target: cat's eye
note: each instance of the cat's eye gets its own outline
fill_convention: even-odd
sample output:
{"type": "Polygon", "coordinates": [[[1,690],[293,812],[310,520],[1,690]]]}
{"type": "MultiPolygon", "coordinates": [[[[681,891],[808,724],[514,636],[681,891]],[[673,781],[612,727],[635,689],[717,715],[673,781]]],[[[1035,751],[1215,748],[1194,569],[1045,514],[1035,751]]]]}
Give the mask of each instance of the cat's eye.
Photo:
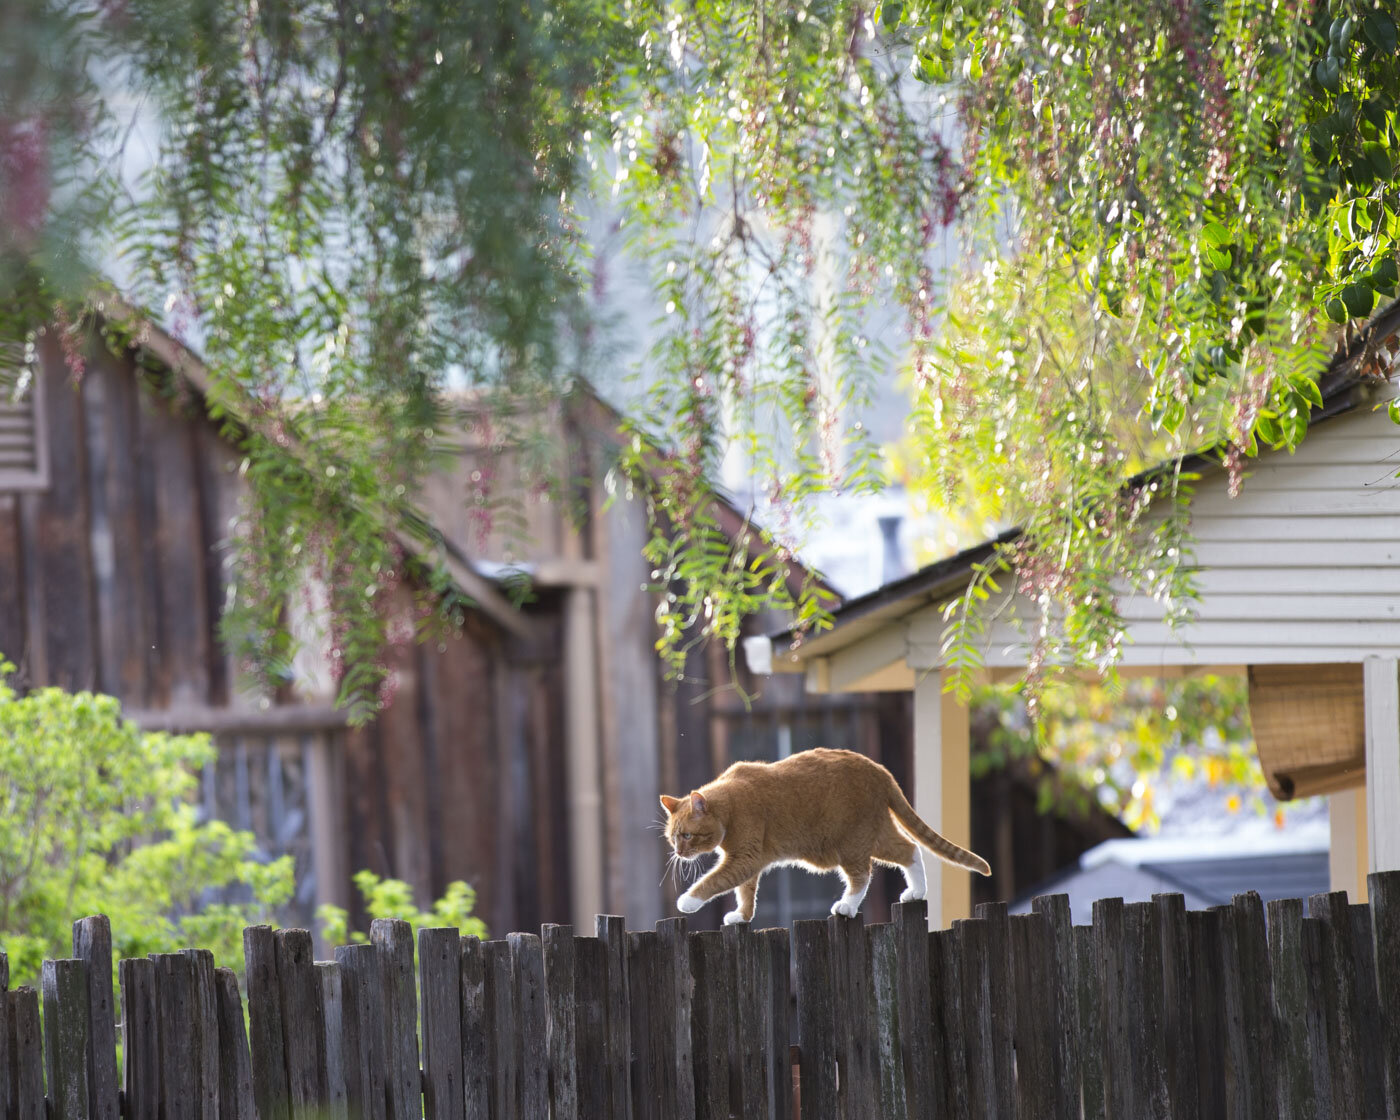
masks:
{"type": "Polygon", "coordinates": [[[681,833],[681,838],[688,841],[692,839],[692,833],[686,832],[681,833]]]}

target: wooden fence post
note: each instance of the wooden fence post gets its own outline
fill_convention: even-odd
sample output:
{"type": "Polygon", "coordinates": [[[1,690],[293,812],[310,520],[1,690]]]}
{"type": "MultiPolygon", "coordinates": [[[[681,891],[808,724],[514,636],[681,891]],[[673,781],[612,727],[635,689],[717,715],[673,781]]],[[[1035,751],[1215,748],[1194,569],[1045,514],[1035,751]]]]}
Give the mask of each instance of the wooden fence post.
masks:
{"type": "Polygon", "coordinates": [[[664,1081],[674,1102],[674,1114],[677,1120],[695,1120],[694,1074],[692,1056],[691,1021],[692,994],[688,936],[686,918],[661,919],[656,925],[664,989],[661,995],[665,1036],[674,1058],[664,1081]]]}
{"type": "Polygon", "coordinates": [[[180,952],[149,955],[155,966],[156,1006],[160,1021],[159,1094],[161,1116],[197,1117],[198,1110],[194,1103],[198,1098],[198,1057],[194,1005],[194,963],[180,952]]]}
{"type": "Polygon", "coordinates": [[[664,1009],[658,1005],[661,998],[660,949],[655,932],[640,931],[627,934],[627,956],[630,1019],[629,1029],[634,1048],[631,1070],[631,1089],[633,1114],[640,1117],[668,1117],[674,1114],[674,1104],[667,1097],[664,1084],[665,1074],[661,1067],[664,1063],[664,1009]]]}
{"type": "Polygon", "coordinates": [[[1299,899],[1281,899],[1268,902],[1268,936],[1272,982],[1271,989],[1275,1043],[1275,1089],[1280,1120],[1299,1120],[1316,1114],[1307,1031],[1307,988],[1304,970],[1302,937],[1303,905],[1299,899]]]}
{"type": "Polygon", "coordinates": [[[8,1001],[10,1041],[9,1049],[13,1073],[11,1084],[13,1111],[14,1120],[46,1120],[42,1037],[38,993],[30,987],[22,986],[10,992],[8,1001]]]}
{"type": "Polygon", "coordinates": [[[195,1115],[205,1120],[219,1120],[219,1035],[215,983],[215,967],[212,951],[203,949],[186,949],[181,952],[188,959],[190,982],[190,1014],[193,1027],[192,1049],[194,1058],[197,1106],[195,1115]]]}
{"type": "Polygon", "coordinates": [[[607,959],[605,945],[595,937],[575,936],[573,945],[575,982],[575,1025],[578,1116],[584,1118],[608,1116],[609,1085],[605,1072],[607,1001],[607,959]]]}
{"type": "Polygon", "coordinates": [[[462,1035],[461,974],[462,950],[459,930],[449,928],[421,928],[418,933],[418,960],[421,995],[423,1084],[423,1115],[426,1120],[463,1120],[465,1106],[462,1035]]]}
{"type": "Polygon", "coordinates": [[[346,1077],[346,1107],[351,1120],[386,1120],[386,1102],[383,1049],[386,1035],[383,989],[377,950],[370,944],[337,947],[335,954],[336,962],[340,967],[342,994],[342,1040],[346,1077]]]}
{"type": "MultiPolygon", "coordinates": [[[[766,1020],[769,1032],[769,1089],[772,1117],[776,1120],[793,1120],[792,1096],[793,1070],[791,1053],[790,992],[790,968],[791,956],[788,928],[769,928],[759,932],[760,952],[765,955],[770,1009],[766,1020]]],[[[689,1003],[687,970],[678,974],[686,994],[687,1020],[689,1003]]],[[[681,1120],[693,1120],[693,1113],[685,1113],[681,1120]]],[[[689,1067],[688,1044],[684,1064],[689,1067]]],[[[686,1020],[682,1019],[682,1031],[686,1020]]]]}
{"type": "Polygon", "coordinates": [[[1227,1115],[1226,1087],[1223,1057],[1225,1050],[1221,945],[1221,912],[1217,910],[1187,912],[1187,930],[1193,969],[1192,982],[1192,1029],[1195,1042],[1194,1059],[1197,1071],[1198,1110],[1201,1117],[1218,1117],[1227,1115]]]}
{"type": "Polygon", "coordinates": [[[961,935],[951,929],[929,932],[929,993],[935,1061],[934,1072],[939,1081],[943,1115],[950,1118],[970,1116],[968,1020],[963,1004],[962,962],[959,953],[961,935]]]}
{"type": "Polygon", "coordinates": [[[1130,1074],[1134,1084],[1133,1095],[1137,1103],[1137,1115],[1146,1120],[1170,1120],[1164,1048],[1165,1038],[1162,1023],[1162,958],[1160,929],[1151,903],[1131,903],[1123,907],[1123,997],[1132,1055],[1130,1074]]]}
{"type": "Polygon", "coordinates": [[[1351,931],[1356,973],[1356,994],[1359,1037],[1367,1041],[1360,1049],[1362,1101],[1365,1116],[1387,1115],[1384,1051],[1384,1026],[1378,995],[1370,907],[1365,904],[1353,904],[1348,907],[1351,920],[1351,931]]]}
{"type": "Polygon", "coordinates": [[[1051,1117],[1056,1111],[1054,1055],[1058,1033],[1054,1010],[1058,976],[1052,965],[1049,921],[1042,913],[1010,916],[1009,923],[1012,991],[1007,993],[1015,1008],[1015,1116],[1020,1117],[1051,1117]]]}
{"type": "Polygon", "coordinates": [[[290,1120],[290,1092],[287,1075],[280,985],[278,975],[276,938],[271,926],[259,925],[244,929],[244,945],[252,1074],[259,1120],[290,1120]]]}
{"type": "Polygon", "coordinates": [[[833,915],[827,919],[831,958],[831,970],[828,981],[832,988],[833,1003],[838,1012],[835,1019],[835,1043],[837,1066],[839,1071],[838,1090],[842,1117],[847,1120],[879,1115],[879,1089],[877,1041],[875,1037],[873,1000],[870,984],[870,957],[864,922],[859,918],[833,915]]]}
{"type": "Polygon", "coordinates": [[[763,1024],[763,1011],[769,995],[762,987],[759,974],[757,934],[744,922],[724,927],[723,934],[730,1001],[729,1059],[732,1088],[737,1089],[737,1099],[731,1099],[731,1107],[752,1120],[768,1120],[766,1079],[767,1033],[763,1024]]]}
{"type": "Polygon", "coordinates": [[[900,1013],[899,989],[901,982],[898,957],[897,932],[894,924],[881,923],[866,927],[872,984],[872,1009],[879,1092],[879,1116],[902,1120],[908,1115],[901,1034],[906,1029],[900,1013]]]}
{"type": "Polygon", "coordinates": [[[158,1010],[154,962],[147,958],[128,958],[120,961],[118,967],[122,997],[124,1120],[159,1120],[160,1039],[160,1019],[158,1010]]]}
{"type": "Polygon", "coordinates": [[[1195,1056],[1195,1044],[1191,1012],[1192,961],[1189,946],[1184,896],[1179,893],[1163,893],[1152,896],[1162,953],[1162,1026],[1165,1049],[1167,1087],[1173,1120],[1199,1120],[1199,1108],[1195,1056]]]}
{"type": "Polygon", "coordinates": [[[1372,873],[1368,878],[1368,895],[1371,905],[1373,945],[1379,1004],[1382,1010],[1384,1063],[1387,1091],[1387,1115],[1400,1115],[1400,870],[1372,873]]]}
{"type": "MultiPolygon", "coordinates": [[[[343,976],[338,963],[327,961],[314,962],[318,982],[323,1064],[323,1087],[327,1117],[331,1120],[348,1120],[348,1094],[345,1061],[345,1008],[343,976]]],[[[452,1001],[455,1009],[456,993],[454,989],[452,1001]]]]}
{"type": "Polygon", "coordinates": [[[604,948],[606,963],[606,1000],[604,1072],[610,1104],[608,1114],[610,1120],[631,1120],[630,1065],[631,1046],[627,983],[625,918],[614,915],[597,915],[595,921],[596,936],[604,948]]]}
{"type": "Polygon", "coordinates": [[[418,1048],[416,994],[412,929],[408,922],[394,919],[375,919],[371,924],[371,943],[378,952],[384,1007],[387,1112],[389,1120],[418,1120],[422,1115],[421,1079],[418,1048]]]}
{"type": "MultiPolygon", "coordinates": [[[[80,919],[73,924],[73,956],[87,962],[90,1007],[88,1029],[88,1120],[118,1120],[119,1102],[115,1039],[116,1018],[112,978],[113,972],[111,930],[108,918],[102,914],[80,919]]],[[[0,1101],[6,1096],[0,1091],[0,1101]]]]}
{"type": "Polygon", "coordinates": [[[1015,1115],[1014,1026],[1016,1009],[1011,1000],[1009,919],[1006,902],[980,903],[975,909],[975,917],[986,922],[987,989],[989,997],[989,1022],[992,1065],[991,1096],[988,1106],[990,1115],[1010,1118],[1015,1115]]]}
{"type": "Polygon", "coordinates": [[[489,1044],[490,1023],[487,1017],[483,945],[476,936],[468,936],[460,939],[461,962],[460,967],[460,1029],[462,1049],[464,1109],[467,1120],[485,1120],[490,1115],[491,1051],[489,1044]]]}
{"type": "Polygon", "coordinates": [[[527,933],[511,933],[508,938],[512,961],[512,969],[516,982],[516,1008],[521,1040],[521,1107],[523,1116],[548,1116],[548,1071],[547,1018],[543,1001],[544,995],[543,955],[540,937],[527,933]]]}
{"type": "Polygon", "coordinates": [[[1356,992],[1356,974],[1351,925],[1346,893],[1341,891],[1312,895],[1309,900],[1309,915],[1322,921],[1322,973],[1331,1082],[1333,1114],[1337,1118],[1363,1115],[1359,1047],[1366,1044],[1359,1034],[1356,992]]]}
{"type": "Polygon", "coordinates": [[[1008,1120],[995,1110],[996,1095],[989,979],[988,928],[986,921],[978,919],[960,919],[953,922],[960,977],[969,1106],[974,1110],[984,1109],[987,1116],[999,1120],[1008,1120]]]}
{"type": "Polygon", "coordinates": [[[575,1014],[575,959],[573,931],[570,925],[546,924],[542,930],[548,1022],[548,1043],[550,1074],[550,1100],[552,1120],[578,1120],[575,1014]]]}
{"type": "Polygon", "coordinates": [[[1079,1055],[1075,1044],[1078,1034],[1078,1016],[1076,982],[1077,968],[1072,931],[1072,918],[1068,895],[1037,896],[1032,902],[1032,911],[1042,916],[1046,924],[1046,950],[1049,955],[1050,976],[1051,1056],[1054,1101],[1051,1114],[1058,1120],[1078,1119],[1080,1112],[1080,1084],[1079,1055]]]}
{"type": "Polygon", "coordinates": [[[320,982],[315,968],[312,941],[309,931],[301,929],[282,929],[276,933],[276,954],[282,1015],[285,1060],[291,1107],[294,1116],[302,1116],[324,1109],[326,1102],[324,1024],[322,1019],[320,982]]]}
{"type": "Polygon", "coordinates": [[[217,968],[215,972],[215,991],[218,1023],[219,1071],[219,1120],[256,1120],[254,1100],[252,1071],[242,1005],[236,975],[230,968],[217,968]]]}
{"type": "Polygon", "coordinates": [[[51,1120],[84,1120],[89,1103],[87,1073],[88,1051],[88,1018],[90,1010],[86,963],[80,959],[44,960],[42,967],[42,981],[45,1036],[44,1043],[51,1120]]]}
{"type": "Polygon", "coordinates": [[[930,1003],[930,942],[927,921],[927,902],[920,900],[894,904],[892,911],[897,958],[897,986],[899,1033],[906,1106],[909,1116],[936,1118],[942,1115],[933,1039],[933,1021],[938,1015],[938,1002],[930,1003]]]}
{"type": "Polygon", "coordinates": [[[1101,1015],[1102,990],[1094,928],[1090,926],[1071,926],[1076,964],[1076,1001],[1078,1016],[1081,1086],[1084,1120],[1104,1120],[1107,1109],[1101,1015]]]}
{"type": "Polygon", "coordinates": [[[730,1109],[729,1037],[731,1028],[726,1012],[729,979],[722,932],[705,931],[689,934],[689,954],[694,984],[692,1011],[692,1053],[695,1084],[694,1089],[697,1120],[728,1120],[730,1109]]]}
{"type": "Polygon", "coordinates": [[[490,1096],[492,1120],[513,1120],[520,1115],[520,1039],[516,1009],[516,989],[509,944],[506,940],[492,940],[482,944],[485,985],[486,1020],[490,1034],[491,1073],[490,1096]]]}

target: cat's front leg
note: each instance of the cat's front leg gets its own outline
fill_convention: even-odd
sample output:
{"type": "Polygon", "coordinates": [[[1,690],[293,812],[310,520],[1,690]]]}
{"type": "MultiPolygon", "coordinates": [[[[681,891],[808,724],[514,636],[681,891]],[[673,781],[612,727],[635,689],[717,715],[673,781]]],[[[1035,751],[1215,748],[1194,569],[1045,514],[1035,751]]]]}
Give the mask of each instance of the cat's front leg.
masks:
{"type": "Polygon", "coordinates": [[[749,865],[748,861],[732,858],[727,853],[721,856],[720,862],[698,881],[677,900],[677,908],[684,913],[692,913],[699,910],[703,904],[718,896],[734,889],[747,880],[756,876],[761,869],[749,865]]]}
{"type": "Polygon", "coordinates": [[[736,908],[725,914],[723,921],[725,925],[748,923],[752,921],[754,915],[759,876],[755,876],[735,888],[736,908]]]}

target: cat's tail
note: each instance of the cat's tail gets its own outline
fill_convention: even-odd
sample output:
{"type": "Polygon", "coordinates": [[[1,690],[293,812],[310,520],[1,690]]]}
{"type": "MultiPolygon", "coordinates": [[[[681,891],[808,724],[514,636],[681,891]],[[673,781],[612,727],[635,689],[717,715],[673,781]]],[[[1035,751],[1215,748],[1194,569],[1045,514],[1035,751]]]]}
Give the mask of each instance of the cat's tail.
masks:
{"type": "Polygon", "coordinates": [[[914,841],[948,863],[974,871],[984,876],[991,876],[991,869],[988,863],[980,856],[951,842],[928,826],[917,814],[902,793],[895,787],[889,810],[898,828],[914,841]]]}

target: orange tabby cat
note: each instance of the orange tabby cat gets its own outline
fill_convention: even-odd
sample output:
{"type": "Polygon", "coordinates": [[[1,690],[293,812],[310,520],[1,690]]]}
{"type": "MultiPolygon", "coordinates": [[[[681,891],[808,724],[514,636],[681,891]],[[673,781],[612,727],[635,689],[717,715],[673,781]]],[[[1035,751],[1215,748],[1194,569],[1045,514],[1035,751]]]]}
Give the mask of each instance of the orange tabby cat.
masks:
{"type": "Polygon", "coordinates": [[[687,861],[709,851],[720,851],[720,862],[679,898],[678,909],[689,914],[720,894],[735,890],[738,906],[724,916],[725,924],[752,921],[759,878],[772,865],[794,865],[817,871],[840,870],[846,888],[831,913],[856,916],[872,877],[872,862],[901,867],[908,883],[900,901],[924,898],[927,889],[921,846],[948,862],[990,876],[990,867],[981,857],[942,838],[917,816],[887,768],[855,752],[822,748],[798,753],[776,763],[737,763],[687,798],[660,797],[669,818],[665,835],[679,858],[687,861]]]}

